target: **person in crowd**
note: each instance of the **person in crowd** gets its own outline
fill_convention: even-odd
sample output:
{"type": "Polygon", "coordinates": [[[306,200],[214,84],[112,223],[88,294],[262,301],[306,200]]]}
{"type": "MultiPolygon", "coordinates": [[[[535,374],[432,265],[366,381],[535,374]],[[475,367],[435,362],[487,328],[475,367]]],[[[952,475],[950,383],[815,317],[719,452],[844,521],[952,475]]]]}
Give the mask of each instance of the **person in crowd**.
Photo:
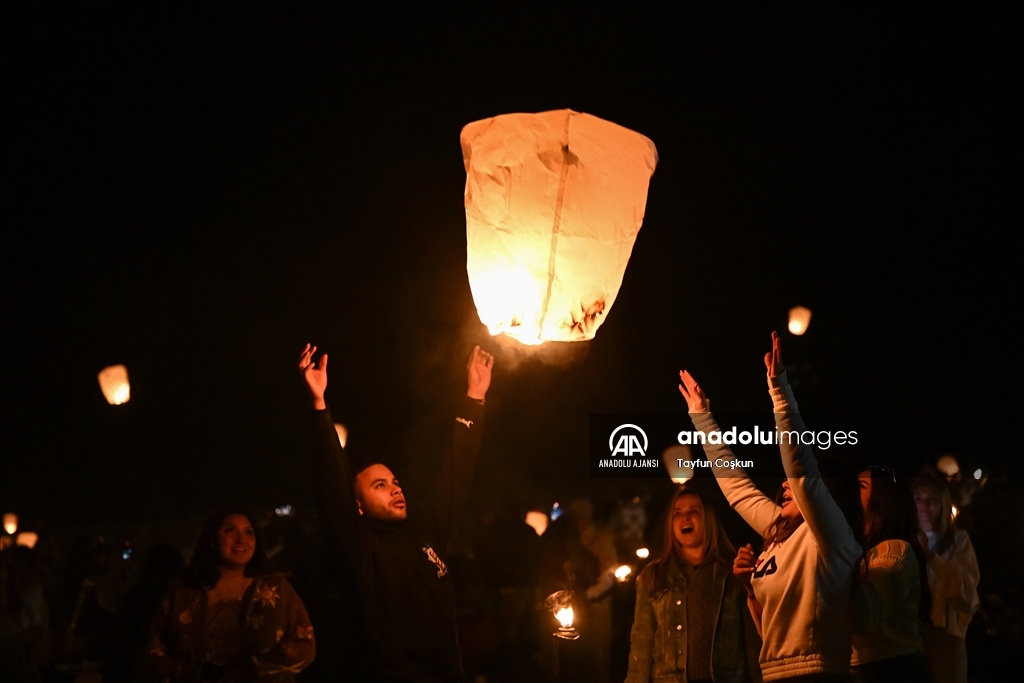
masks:
{"type": "Polygon", "coordinates": [[[162,681],[200,681],[228,683],[247,681],[293,682],[296,675],[312,662],[316,649],[313,630],[302,602],[283,574],[274,573],[249,515],[237,508],[222,508],[211,514],[204,523],[182,580],[169,591],[152,623],[143,668],[149,678],[162,681]]]}
{"type": "Polygon", "coordinates": [[[966,683],[968,667],[965,639],[968,626],[980,603],[977,588],[980,576],[976,555],[968,534],[955,526],[949,489],[941,479],[934,477],[917,479],[912,486],[918,515],[919,537],[926,558],[928,582],[931,594],[930,624],[921,624],[924,651],[932,674],[937,683],[966,683]]]}
{"type": "Polygon", "coordinates": [[[931,604],[926,575],[924,553],[918,538],[917,512],[912,495],[906,485],[897,481],[891,468],[874,466],[860,472],[859,477],[864,523],[865,546],[869,548],[860,581],[856,582],[852,613],[854,622],[852,672],[856,683],[879,683],[898,680],[908,683],[931,683],[917,622],[927,619],[931,604]]]}
{"type": "Polygon", "coordinates": [[[718,682],[761,680],[758,658],[761,642],[746,604],[746,592],[731,570],[735,551],[718,520],[713,506],[695,488],[679,487],[668,506],[663,545],[659,556],[646,566],[637,579],[637,595],[626,683],[644,683],[667,680],[689,683],[714,680],[718,682]]]}
{"type": "Polygon", "coordinates": [[[749,606],[763,640],[759,661],[764,680],[832,681],[849,679],[852,637],[849,615],[853,581],[864,553],[862,543],[863,518],[855,472],[828,458],[816,462],[812,447],[784,433],[806,431],[782,365],[780,341],[777,333],[772,333],[773,348],[765,357],[783,464],[787,477],[782,486],[781,505],[762,493],[735,462],[735,456],[721,438],[706,438],[720,429],[710,411],[706,396],[688,371],[681,371],[679,389],[686,400],[693,425],[704,435],[706,459],[726,465],[714,467],[715,477],[731,506],[766,540],[757,561],[749,544],[738,552],[733,571],[745,581],[749,606]]]}
{"type": "Polygon", "coordinates": [[[453,423],[453,446],[442,461],[429,496],[408,507],[401,484],[387,464],[363,462],[354,472],[338,439],[324,396],[327,385],[328,354],[313,362],[316,347],[307,345],[300,356],[299,369],[307,384],[315,413],[314,474],[322,523],[358,585],[362,640],[358,650],[362,680],[457,681],[462,675],[452,580],[444,559],[456,523],[460,520],[468,497],[481,442],[485,397],[490,384],[494,357],[476,346],[467,361],[467,395],[453,423]]]}

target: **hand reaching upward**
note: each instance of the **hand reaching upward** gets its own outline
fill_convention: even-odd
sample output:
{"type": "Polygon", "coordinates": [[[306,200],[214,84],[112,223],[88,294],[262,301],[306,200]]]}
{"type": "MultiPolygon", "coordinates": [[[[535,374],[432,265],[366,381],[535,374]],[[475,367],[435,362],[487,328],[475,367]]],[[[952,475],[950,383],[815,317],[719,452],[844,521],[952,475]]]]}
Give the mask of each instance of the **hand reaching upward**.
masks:
{"type": "Polygon", "coordinates": [[[686,400],[689,412],[694,413],[706,413],[709,409],[709,401],[706,397],[696,381],[688,371],[683,370],[679,372],[682,383],[679,386],[679,391],[686,400]]]}
{"type": "Polygon", "coordinates": [[[467,366],[468,397],[475,400],[483,401],[485,397],[491,381],[491,373],[494,361],[493,356],[476,345],[471,354],[467,366]]]}
{"type": "Polygon", "coordinates": [[[312,357],[318,348],[307,343],[300,356],[299,363],[299,368],[309,388],[315,410],[322,410],[326,408],[324,396],[327,385],[327,371],[328,357],[326,353],[322,355],[318,364],[313,362],[312,357]]]}
{"type": "Polygon", "coordinates": [[[765,354],[765,364],[770,378],[776,378],[785,371],[785,367],[782,362],[781,353],[781,345],[779,336],[777,332],[773,330],[772,335],[772,351],[765,354]]]}

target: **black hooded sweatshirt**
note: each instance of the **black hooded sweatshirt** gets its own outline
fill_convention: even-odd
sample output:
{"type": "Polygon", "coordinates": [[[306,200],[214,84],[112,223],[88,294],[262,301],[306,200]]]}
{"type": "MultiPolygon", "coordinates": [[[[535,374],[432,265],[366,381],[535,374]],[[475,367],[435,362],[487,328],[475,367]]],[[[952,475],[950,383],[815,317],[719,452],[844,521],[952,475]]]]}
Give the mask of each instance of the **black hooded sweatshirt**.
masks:
{"type": "Polygon", "coordinates": [[[414,681],[418,683],[458,681],[463,673],[458,642],[452,579],[444,560],[453,530],[465,506],[480,448],[484,414],[483,404],[467,397],[453,423],[453,446],[444,456],[428,498],[409,500],[407,519],[401,522],[381,522],[359,515],[353,488],[353,477],[347,456],[341,446],[329,410],[316,411],[313,472],[323,530],[346,566],[339,579],[352,578],[358,593],[361,642],[354,644],[363,678],[374,681],[414,681]]]}

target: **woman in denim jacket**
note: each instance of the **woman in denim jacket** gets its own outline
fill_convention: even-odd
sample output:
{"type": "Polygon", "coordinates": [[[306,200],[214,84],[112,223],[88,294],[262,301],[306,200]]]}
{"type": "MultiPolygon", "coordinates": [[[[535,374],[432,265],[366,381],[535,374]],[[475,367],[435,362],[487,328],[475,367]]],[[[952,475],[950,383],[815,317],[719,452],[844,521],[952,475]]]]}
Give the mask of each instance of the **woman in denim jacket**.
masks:
{"type": "Polygon", "coordinates": [[[680,486],[668,507],[664,545],[660,555],[645,568],[638,578],[635,616],[631,634],[630,660],[626,683],[670,682],[689,683],[713,680],[717,683],[761,681],[758,659],[761,643],[747,606],[746,591],[732,573],[733,557],[736,552],[717,519],[712,505],[696,490],[680,486]]]}

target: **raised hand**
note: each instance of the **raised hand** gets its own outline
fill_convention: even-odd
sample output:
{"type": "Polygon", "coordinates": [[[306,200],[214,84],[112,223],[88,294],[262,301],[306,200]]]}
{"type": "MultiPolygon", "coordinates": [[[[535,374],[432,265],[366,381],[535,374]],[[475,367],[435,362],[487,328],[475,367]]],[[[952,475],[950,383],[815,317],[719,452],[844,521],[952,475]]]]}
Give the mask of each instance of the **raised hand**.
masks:
{"type": "Polygon", "coordinates": [[[326,406],[324,396],[328,380],[327,371],[328,357],[326,353],[321,356],[318,364],[314,363],[312,357],[318,348],[307,343],[300,355],[299,364],[299,370],[306,382],[310,391],[315,410],[324,410],[326,406]]]}
{"type": "Polygon", "coordinates": [[[692,413],[704,413],[708,412],[710,403],[699,386],[696,381],[688,371],[682,370],[679,374],[682,382],[679,386],[679,390],[687,402],[688,411],[692,413]]]}
{"type": "Polygon", "coordinates": [[[747,592],[748,596],[753,596],[753,591],[751,581],[752,573],[755,567],[755,558],[751,544],[748,544],[740,548],[734,561],[733,566],[733,571],[734,575],[743,585],[747,592]]]}
{"type": "Polygon", "coordinates": [[[491,374],[494,361],[493,356],[476,345],[471,353],[467,366],[468,397],[472,399],[482,401],[485,397],[491,381],[491,374]]]}
{"type": "Polygon", "coordinates": [[[772,351],[765,354],[765,362],[769,377],[776,378],[785,371],[785,367],[782,362],[781,351],[781,345],[779,336],[777,332],[773,330],[772,335],[772,351]]]}

